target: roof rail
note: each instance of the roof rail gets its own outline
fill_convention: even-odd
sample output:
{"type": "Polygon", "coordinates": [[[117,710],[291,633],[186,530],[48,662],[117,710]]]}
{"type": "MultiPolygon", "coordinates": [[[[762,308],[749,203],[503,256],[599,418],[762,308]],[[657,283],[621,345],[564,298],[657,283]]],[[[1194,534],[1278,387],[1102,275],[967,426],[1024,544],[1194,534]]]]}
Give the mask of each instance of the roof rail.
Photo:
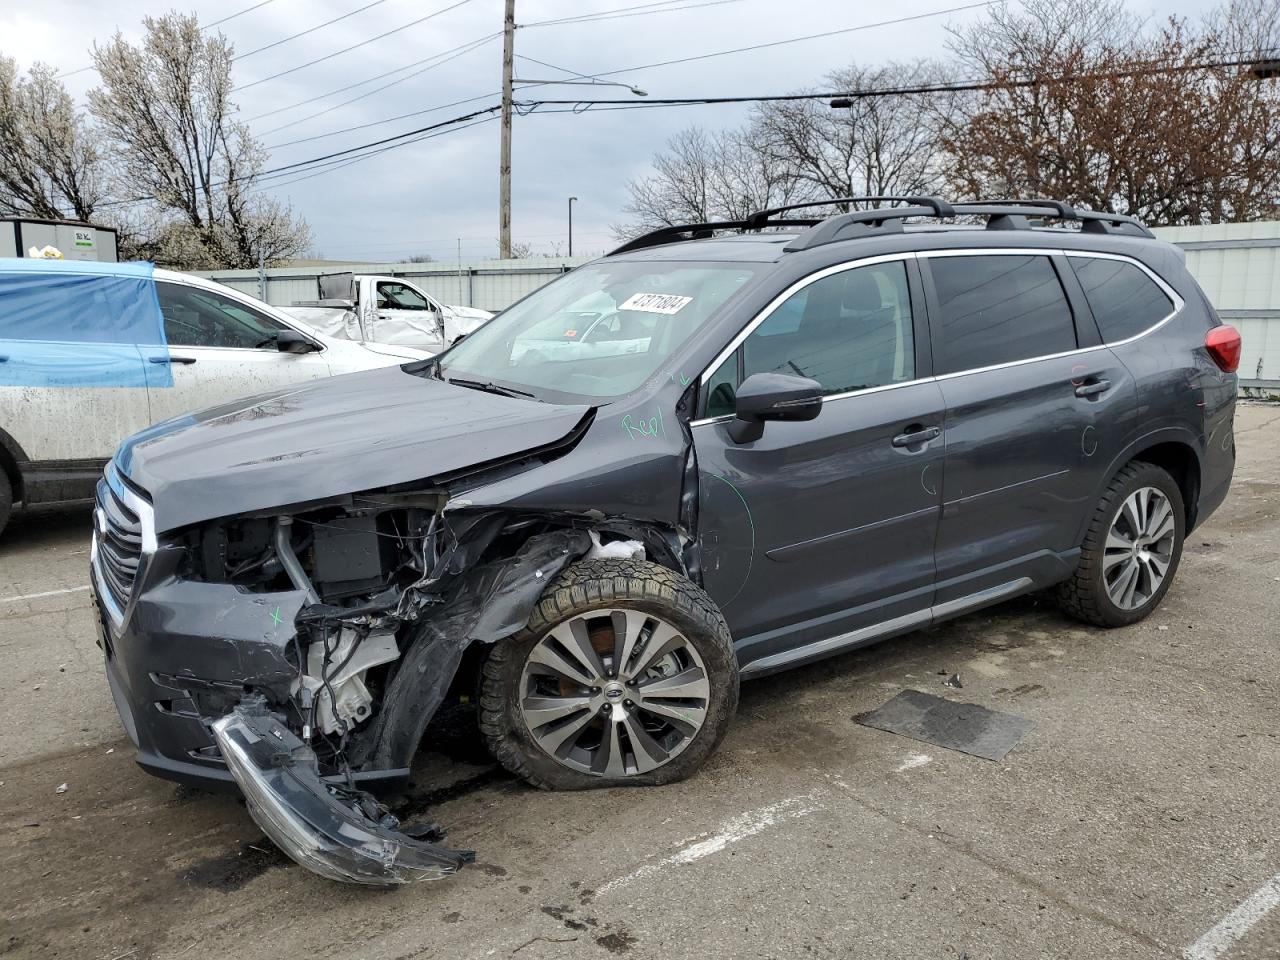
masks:
{"type": "Polygon", "coordinates": [[[920,217],[946,219],[962,216],[986,216],[988,230],[1031,230],[1031,218],[1078,221],[1085,233],[1114,234],[1153,238],[1151,231],[1137,219],[1130,216],[1079,209],[1060,201],[1044,199],[1006,199],[951,202],[932,196],[856,196],[806,202],[761,210],[741,220],[675,225],[660,228],[635,238],[610,251],[609,256],[677,241],[708,238],[720,230],[757,231],[770,227],[803,226],[812,228],[789,241],[784,249],[789,252],[804,250],[872,232],[901,231],[903,219],[920,217]],[[778,217],[791,211],[845,204],[890,202],[898,205],[856,210],[827,217],[778,217]]]}
{"type": "Polygon", "coordinates": [[[1153,238],[1154,234],[1138,219],[1125,215],[1079,209],[1059,201],[1049,200],[1030,200],[1002,199],[954,203],[957,215],[988,216],[987,229],[1030,229],[1028,218],[1080,221],[1082,233],[1113,234],[1153,238]]]}
{"type": "Polygon", "coordinates": [[[630,240],[605,255],[610,256],[658,245],[686,240],[709,238],[716,232],[725,230],[758,231],[768,227],[799,226],[811,227],[829,218],[821,217],[777,218],[777,215],[796,210],[854,203],[891,202],[926,205],[934,212],[928,215],[943,217],[953,216],[951,204],[939,198],[924,196],[851,196],[804,202],[760,210],[741,220],[672,225],[659,228],[630,240]]]}
{"type": "Polygon", "coordinates": [[[901,220],[910,217],[950,218],[957,215],[955,206],[949,202],[933,196],[912,197],[869,197],[861,199],[898,201],[907,205],[859,210],[833,216],[824,220],[786,245],[785,250],[791,252],[808,249],[845,239],[867,232],[879,232],[886,229],[902,231],[901,220]]]}
{"type": "MultiPolygon", "coordinates": [[[[688,224],[679,224],[662,227],[636,237],[608,252],[607,257],[653,246],[689,240],[710,238],[716,231],[735,230],[744,231],[761,229],[761,225],[753,225],[753,219],[722,221],[688,224]]],[[[764,224],[768,226],[801,226],[808,227],[820,222],[820,218],[801,218],[772,220],[764,224]]],[[[761,215],[753,214],[752,219],[761,215]]]]}

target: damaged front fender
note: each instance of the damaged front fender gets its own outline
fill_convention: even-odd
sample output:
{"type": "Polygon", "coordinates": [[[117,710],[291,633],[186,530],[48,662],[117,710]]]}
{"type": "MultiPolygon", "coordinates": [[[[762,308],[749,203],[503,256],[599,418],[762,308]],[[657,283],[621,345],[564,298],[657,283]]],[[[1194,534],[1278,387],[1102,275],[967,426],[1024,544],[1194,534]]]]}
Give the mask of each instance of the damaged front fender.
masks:
{"type": "Polygon", "coordinates": [[[336,881],[381,887],[444,878],[474,859],[474,852],[450,849],[398,832],[399,822],[369,794],[323,781],[314,751],[267,709],[265,697],[249,696],[230,713],[213,723],[214,735],[224,759],[245,796],[249,812],[257,824],[278,847],[299,864],[320,875],[336,881]]]}

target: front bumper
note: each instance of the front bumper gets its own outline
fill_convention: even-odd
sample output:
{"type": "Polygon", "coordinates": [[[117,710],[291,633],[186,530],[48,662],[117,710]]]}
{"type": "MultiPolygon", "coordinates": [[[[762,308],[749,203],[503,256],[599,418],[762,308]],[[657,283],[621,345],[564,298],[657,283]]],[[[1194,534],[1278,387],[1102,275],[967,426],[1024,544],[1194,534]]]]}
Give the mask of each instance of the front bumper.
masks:
{"type": "MultiPolygon", "coordinates": [[[[181,552],[163,547],[141,557],[132,594],[123,609],[113,600],[95,563],[91,565],[91,579],[108,684],[125,729],[137,749],[138,765],[158,777],[213,789],[234,789],[234,779],[219,750],[212,729],[213,722],[231,711],[247,693],[261,693],[273,702],[285,703],[298,672],[294,659],[295,617],[306,600],[302,590],[253,595],[230,585],[183,581],[176,575],[181,552]]],[[[359,770],[353,777],[363,784],[404,782],[407,769],[359,770]]]]}
{"type": "Polygon", "coordinates": [[[397,831],[398,821],[368,795],[326,782],[319,776],[315,753],[267,710],[264,698],[249,696],[237,709],[213,723],[213,731],[221,752],[243,792],[252,818],[276,845],[299,864],[329,880],[375,886],[386,886],[444,878],[474,859],[474,852],[451,850],[397,831]]]}

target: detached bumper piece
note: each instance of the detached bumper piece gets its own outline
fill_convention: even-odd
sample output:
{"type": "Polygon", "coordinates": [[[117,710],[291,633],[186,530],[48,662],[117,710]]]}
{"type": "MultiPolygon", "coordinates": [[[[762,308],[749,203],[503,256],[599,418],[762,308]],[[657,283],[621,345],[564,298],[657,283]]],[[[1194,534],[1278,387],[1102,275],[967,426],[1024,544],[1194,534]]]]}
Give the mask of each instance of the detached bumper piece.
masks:
{"type": "Polygon", "coordinates": [[[286,854],[307,869],[334,881],[384,887],[446,877],[474,859],[474,852],[449,849],[397,832],[398,821],[370,795],[321,779],[313,750],[268,711],[264,697],[250,697],[213,724],[215,738],[225,761],[246,798],[250,814],[269,838],[286,854]]]}

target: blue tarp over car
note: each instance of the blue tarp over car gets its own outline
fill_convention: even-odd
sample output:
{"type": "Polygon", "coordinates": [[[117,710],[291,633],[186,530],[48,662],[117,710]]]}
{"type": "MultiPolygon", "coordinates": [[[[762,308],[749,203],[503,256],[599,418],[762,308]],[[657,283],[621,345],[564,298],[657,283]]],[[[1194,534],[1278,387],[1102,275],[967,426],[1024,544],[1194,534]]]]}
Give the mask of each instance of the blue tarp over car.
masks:
{"type": "Polygon", "coordinates": [[[0,387],[157,387],[173,385],[167,343],[151,263],[110,263],[0,258],[0,387]]]}

